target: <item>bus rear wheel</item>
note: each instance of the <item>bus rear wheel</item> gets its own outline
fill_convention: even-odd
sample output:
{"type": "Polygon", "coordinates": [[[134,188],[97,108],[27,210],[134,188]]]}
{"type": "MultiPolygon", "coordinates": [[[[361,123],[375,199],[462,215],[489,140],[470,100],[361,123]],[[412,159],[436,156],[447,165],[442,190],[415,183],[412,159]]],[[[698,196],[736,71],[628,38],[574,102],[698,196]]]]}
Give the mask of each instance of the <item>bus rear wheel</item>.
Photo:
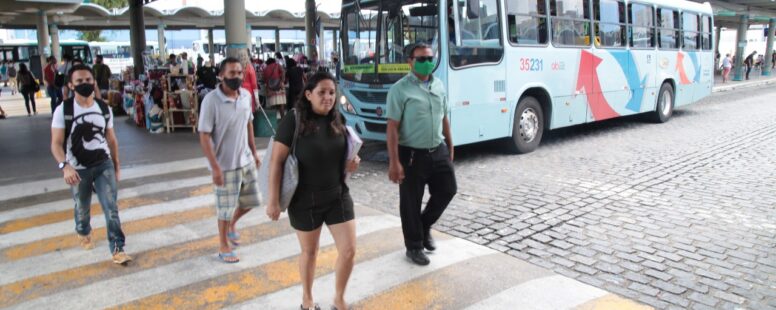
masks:
{"type": "Polygon", "coordinates": [[[655,110],[650,116],[650,121],[657,123],[664,123],[669,120],[673,113],[675,98],[675,93],[673,87],[668,83],[664,83],[661,87],[657,97],[657,101],[655,110]]]}
{"type": "Polygon", "coordinates": [[[529,153],[535,150],[539,145],[542,138],[545,125],[543,110],[540,103],[536,98],[528,96],[521,99],[518,104],[515,111],[512,138],[507,145],[512,153],[521,154],[529,153]]]}

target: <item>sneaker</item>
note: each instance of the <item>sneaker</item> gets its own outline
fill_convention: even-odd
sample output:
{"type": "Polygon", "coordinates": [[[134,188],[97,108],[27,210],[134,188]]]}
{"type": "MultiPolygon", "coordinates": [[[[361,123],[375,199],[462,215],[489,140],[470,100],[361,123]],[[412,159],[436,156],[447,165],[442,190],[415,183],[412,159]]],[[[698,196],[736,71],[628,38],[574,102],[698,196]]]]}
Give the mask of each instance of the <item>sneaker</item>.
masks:
{"type": "Polygon", "coordinates": [[[82,248],[86,250],[90,250],[94,248],[94,246],[92,242],[91,241],[91,236],[90,234],[85,236],[79,234],[78,236],[79,242],[82,248]]]}
{"type": "Polygon", "coordinates": [[[124,264],[132,260],[133,259],[122,250],[120,250],[113,254],[112,259],[113,257],[113,262],[117,264],[124,264]]]}

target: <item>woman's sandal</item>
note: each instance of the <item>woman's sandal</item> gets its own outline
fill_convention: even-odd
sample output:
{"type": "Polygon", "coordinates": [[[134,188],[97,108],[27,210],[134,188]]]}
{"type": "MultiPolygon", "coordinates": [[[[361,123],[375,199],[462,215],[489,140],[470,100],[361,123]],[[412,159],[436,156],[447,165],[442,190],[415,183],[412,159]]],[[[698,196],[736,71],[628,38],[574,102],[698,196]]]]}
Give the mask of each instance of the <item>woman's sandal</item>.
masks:
{"type": "Polygon", "coordinates": [[[238,246],[240,245],[239,241],[240,237],[239,233],[235,232],[229,232],[227,233],[227,237],[230,243],[234,246],[238,246]]]}
{"type": "Polygon", "coordinates": [[[232,263],[236,263],[240,261],[234,253],[233,250],[232,252],[224,253],[220,253],[219,251],[218,256],[219,258],[222,262],[231,264],[232,263]],[[230,258],[234,258],[234,260],[229,260],[230,258]]]}
{"type": "Polygon", "coordinates": [[[321,310],[320,306],[316,303],[315,305],[314,303],[314,307],[308,308],[304,308],[304,306],[302,305],[300,305],[300,310],[321,310]]]}

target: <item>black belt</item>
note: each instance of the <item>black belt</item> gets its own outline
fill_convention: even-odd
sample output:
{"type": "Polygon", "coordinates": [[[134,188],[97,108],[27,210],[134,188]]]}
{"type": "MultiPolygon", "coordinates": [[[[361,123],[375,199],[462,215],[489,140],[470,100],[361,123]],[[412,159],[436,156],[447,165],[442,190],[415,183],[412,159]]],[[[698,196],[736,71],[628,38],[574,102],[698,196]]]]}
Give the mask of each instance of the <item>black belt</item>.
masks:
{"type": "Polygon", "coordinates": [[[440,149],[444,146],[444,143],[442,143],[437,146],[432,148],[414,148],[400,145],[399,147],[402,148],[418,153],[430,154],[434,153],[440,149]]]}

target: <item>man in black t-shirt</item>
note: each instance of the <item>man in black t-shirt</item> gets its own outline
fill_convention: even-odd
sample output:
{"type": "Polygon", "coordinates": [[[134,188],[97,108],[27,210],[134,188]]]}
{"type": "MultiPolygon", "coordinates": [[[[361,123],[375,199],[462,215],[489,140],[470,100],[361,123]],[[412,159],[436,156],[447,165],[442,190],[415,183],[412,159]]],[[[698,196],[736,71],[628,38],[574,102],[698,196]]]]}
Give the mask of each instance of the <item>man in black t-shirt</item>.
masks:
{"type": "Polygon", "coordinates": [[[753,51],[750,55],[746,57],[744,61],[744,65],[746,66],[746,80],[749,80],[751,71],[754,65],[754,58],[757,53],[756,51],[753,51]]]}

